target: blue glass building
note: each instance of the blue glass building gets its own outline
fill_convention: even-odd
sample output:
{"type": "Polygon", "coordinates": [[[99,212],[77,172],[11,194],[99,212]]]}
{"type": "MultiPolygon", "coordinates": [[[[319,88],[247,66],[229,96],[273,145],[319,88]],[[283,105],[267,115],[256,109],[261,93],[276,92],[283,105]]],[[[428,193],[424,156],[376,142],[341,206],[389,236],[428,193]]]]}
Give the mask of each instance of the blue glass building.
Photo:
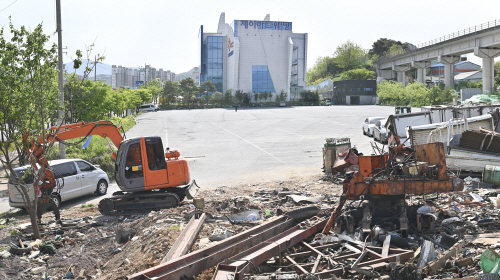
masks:
{"type": "MultiPolygon", "coordinates": [[[[305,88],[307,68],[307,51],[308,33],[292,33],[292,22],[276,21],[271,21],[269,14],[262,20],[235,20],[228,24],[225,20],[225,12],[220,17],[217,32],[210,33],[205,32],[202,25],[200,29],[200,83],[207,81],[212,81],[218,91],[224,94],[229,90],[233,94],[239,90],[250,95],[254,95],[263,92],[270,92],[273,96],[263,101],[271,101],[282,92],[287,93],[287,100],[299,98],[295,93],[299,93],[305,88]]],[[[257,101],[252,98],[252,102],[257,101]]]]}

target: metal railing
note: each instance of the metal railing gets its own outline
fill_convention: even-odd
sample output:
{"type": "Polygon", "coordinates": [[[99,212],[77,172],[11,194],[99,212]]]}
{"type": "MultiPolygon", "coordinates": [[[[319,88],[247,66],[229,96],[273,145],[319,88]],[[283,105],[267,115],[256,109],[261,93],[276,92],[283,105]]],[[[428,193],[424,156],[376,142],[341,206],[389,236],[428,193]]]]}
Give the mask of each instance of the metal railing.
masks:
{"type": "Polygon", "coordinates": [[[377,60],[377,62],[382,62],[390,59],[395,57],[404,55],[419,51],[425,48],[432,47],[437,44],[438,44],[470,34],[474,34],[480,31],[500,26],[500,18],[495,20],[491,21],[455,32],[418,45],[414,48],[409,50],[402,50],[389,53],[390,52],[386,52],[381,56],[377,60]]]}

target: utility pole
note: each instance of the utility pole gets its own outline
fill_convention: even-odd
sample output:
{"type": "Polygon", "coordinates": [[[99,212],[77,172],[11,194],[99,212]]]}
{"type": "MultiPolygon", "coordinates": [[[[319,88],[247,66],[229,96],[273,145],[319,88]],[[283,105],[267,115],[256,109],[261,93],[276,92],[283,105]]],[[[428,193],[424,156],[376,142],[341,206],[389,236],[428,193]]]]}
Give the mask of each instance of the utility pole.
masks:
{"type": "MultiPolygon", "coordinates": [[[[63,76],[63,61],[62,40],[62,36],[61,13],[61,4],[60,0],[56,0],[56,8],[57,22],[58,42],[59,70],[58,83],[58,87],[59,87],[61,108],[58,113],[59,120],[61,125],[65,124],[64,123],[64,99],[63,76]]],[[[59,159],[65,159],[66,155],[65,144],[60,142],[59,143],[59,159]]]]}
{"type": "Polygon", "coordinates": [[[97,66],[97,60],[95,55],[94,70],[94,74],[95,72],[94,79],[94,83],[96,80],[97,66]]]}
{"type": "Polygon", "coordinates": [[[145,68],[144,69],[145,73],[144,82],[144,87],[146,88],[147,74],[147,70],[146,66],[147,66],[145,62],[145,68]]]}

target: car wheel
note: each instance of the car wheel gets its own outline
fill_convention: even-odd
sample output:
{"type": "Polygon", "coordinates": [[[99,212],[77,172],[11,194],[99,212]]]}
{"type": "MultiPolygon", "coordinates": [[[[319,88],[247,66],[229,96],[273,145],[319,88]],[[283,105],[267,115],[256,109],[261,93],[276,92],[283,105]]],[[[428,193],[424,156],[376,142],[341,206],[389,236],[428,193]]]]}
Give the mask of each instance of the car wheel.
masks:
{"type": "Polygon", "coordinates": [[[96,195],[105,195],[107,192],[108,185],[106,181],[104,180],[100,180],[97,185],[96,195]]]}
{"type": "Polygon", "coordinates": [[[363,129],[363,135],[367,135],[367,132],[366,134],[364,127],[363,129]]]}
{"type": "Polygon", "coordinates": [[[51,198],[57,208],[60,208],[61,201],[61,197],[60,199],[59,195],[55,194],[57,195],[51,195],[51,198]]]}

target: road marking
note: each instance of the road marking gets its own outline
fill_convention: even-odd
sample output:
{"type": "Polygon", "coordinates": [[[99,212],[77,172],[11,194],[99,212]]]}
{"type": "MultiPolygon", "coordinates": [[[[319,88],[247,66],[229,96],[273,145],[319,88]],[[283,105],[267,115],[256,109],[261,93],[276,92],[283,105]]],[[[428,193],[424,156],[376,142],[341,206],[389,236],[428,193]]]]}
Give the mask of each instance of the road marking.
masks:
{"type": "Polygon", "coordinates": [[[268,152],[256,145],[249,141],[234,133],[212,122],[211,122],[212,124],[229,133],[237,137],[251,145],[265,153],[282,163],[286,164],[288,164],[275,156],[268,152]]]}
{"type": "MultiPolygon", "coordinates": [[[[302,137],[307,137],[303,135],[302,135],[292,132],[282,129],[274,127],[273,126],[277,124],[275,124],[268,126],[271,127],[273,129],[278,130],[294,135],[302,137]]],[[[263,124],[259,123],[256,121],[248,121],[262,126],[266,126],[263,124]]]]}
{"type": "Polygon", "coordinates": [[[165,143],[164,148],[170,147],[168,145],[168,133],[167,122],[167,118],[166,118],[164,123],[165,129],[165,143]]]}

